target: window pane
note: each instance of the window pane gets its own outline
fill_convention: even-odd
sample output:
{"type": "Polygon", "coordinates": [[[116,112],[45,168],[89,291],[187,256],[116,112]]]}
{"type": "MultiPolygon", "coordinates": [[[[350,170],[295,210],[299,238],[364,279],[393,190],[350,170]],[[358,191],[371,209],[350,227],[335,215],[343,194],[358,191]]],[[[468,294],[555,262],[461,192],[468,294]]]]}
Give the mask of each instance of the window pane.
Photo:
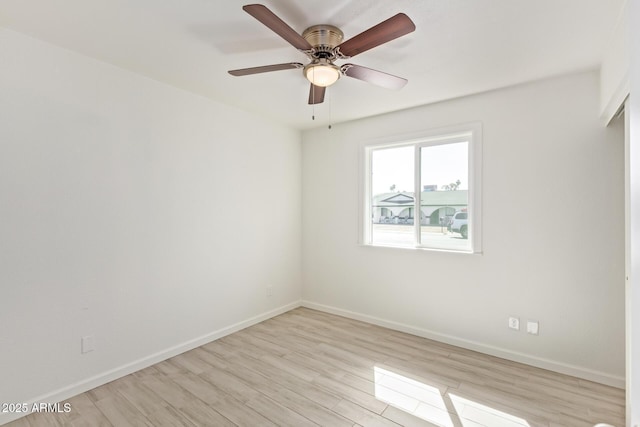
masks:
{"type": "Polygon", "coordinates": [[[468,199],[468,142],[458,142],[446,144],[422,147],[420,151],[421,161],[421,211],[420,215],[421,233],[421,245],[433,248],[464,250],[471,250],[471,243],[469,237],[469,226],[467,217],[468,199]]]}
{"type": "Polygon", "coordinates": [[[363,219],[363,242],[373,245],[428,248],[467,252],[481,252],[480,230],[477,225],[480,221],[480,212],[475,209],[481,204],[478,193],[481,163],[481,129],[479,125],[472,125],[468,128],[451,129],[448,134],[438,134],[425,135],[423,139],[416,139],[378,148],[370,146],[365,149],[368,175],[365,186],[369,195],[365,209],[367,214],[363,219]]]}
{"type": "Polygon", "coordinates": [[[379,245],[402,246],[415,246],[414,217],[414,146],[380,149],[372,151],[371,202],[371,243],[379,245]]]}

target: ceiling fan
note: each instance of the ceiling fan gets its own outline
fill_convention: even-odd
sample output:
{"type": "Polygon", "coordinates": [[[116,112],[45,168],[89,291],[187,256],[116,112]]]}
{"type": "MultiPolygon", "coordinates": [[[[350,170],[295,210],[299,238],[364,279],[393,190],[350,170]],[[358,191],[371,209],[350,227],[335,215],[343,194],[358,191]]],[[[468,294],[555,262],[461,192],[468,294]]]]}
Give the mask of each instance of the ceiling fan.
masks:
{"type": "Polygon", "coordinates": [[[291,69],[302,69],[305,77],[311,82],[308,104],[318,104],[323,102],[326,88],[334,83],[343,75],[361,80],[390,89],[400,89],[407,83],[406,79],[365,67],[349,63],[338,66],[335,61],[349,58],[414,31],[416,26],[407,15],[400,13],[343,42],[343,32],[337,27],[330,25],[315,25],[308,28],[300,35],[264,5],[259,4],[243,5],[245,11],[277,34],[309,58],[310,62],[306,65],[294,62],[232,70],[228,72],[234,76],[243,76],[261,73],[291,69]]]}

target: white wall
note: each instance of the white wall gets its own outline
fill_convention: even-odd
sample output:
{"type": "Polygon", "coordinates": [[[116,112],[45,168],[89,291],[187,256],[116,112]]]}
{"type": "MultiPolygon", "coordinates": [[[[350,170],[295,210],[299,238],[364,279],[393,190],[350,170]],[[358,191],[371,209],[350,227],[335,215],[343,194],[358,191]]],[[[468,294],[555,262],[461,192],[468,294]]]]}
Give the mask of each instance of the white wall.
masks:
{"type": "Polygon", "coordinates": [[[628,94],[630,82],[629,79],[629,35],[628,16],[629,2],[625,2],[621,10],[618,21],[610,38],[607,43],[606,49],[604,53],[600,73],[600,97],[601,119],[604,124],[608,124],[618,111],[628,94]]]}
{"type": "Polygon", "coordinates": [[[300,303],[301,160],[300,133],[259,118],[74,53],[2,29],[0,39],[0,259],[0,402],[25,402],[67,396],[241,326],[300,303]],[[96,351],[80,355],[80,337],[95,335],[96,351]],[[273,297],[267,297],[266,284],[274,286],[273,297]]]}
{"type": "Polygon", "coordinates": [[[624,386],[624,227],[623,126],[604,128],[600,122],[598,73],[584,73],[534,83],[376,117],[303,133],[303,304],[367,320],[513,359],[616,385],[624,386]],[[359,145],[361,141],[477,121],[483,123],[483,255],[364,247],[358,245],[359,178],[359,145]],[[507,316],[519,316],[522,322],[532,318],[540,322],[540,336],[532,336],[507,329],[507,316]]]}

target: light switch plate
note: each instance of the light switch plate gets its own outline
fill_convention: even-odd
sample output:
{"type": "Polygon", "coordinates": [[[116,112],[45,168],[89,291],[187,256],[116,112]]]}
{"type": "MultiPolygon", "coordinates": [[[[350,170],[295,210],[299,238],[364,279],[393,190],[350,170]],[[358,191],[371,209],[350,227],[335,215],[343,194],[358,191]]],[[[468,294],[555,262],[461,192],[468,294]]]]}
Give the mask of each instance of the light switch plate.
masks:
{"type": "Polygon", "coordinates": [[[95,348],[95,344],[94,337],[92,336],[85,336],[81,338],[81,353],[84,354],[93,351],[95,348]]]}

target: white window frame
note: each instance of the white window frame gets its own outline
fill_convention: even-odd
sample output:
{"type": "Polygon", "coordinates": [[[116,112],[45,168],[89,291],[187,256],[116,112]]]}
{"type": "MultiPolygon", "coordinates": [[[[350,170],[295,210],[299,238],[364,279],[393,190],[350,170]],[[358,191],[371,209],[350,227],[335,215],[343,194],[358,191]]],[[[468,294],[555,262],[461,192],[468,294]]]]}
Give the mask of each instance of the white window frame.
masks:
{"type": "Polygon", "coordinates": [[[360,236],[359,243],[364,246],[427,250],[463,253],[482,253],[482,124],[477,122],[427,130],[416,134],[393,136],[361,142],[360,171],[360,187],[359,210],[360,236]],[[431,247],[424,244],[419,244],[421,228],[419,219],[414,220],[415,241],[413,246],[390,246],[372,243],[372,213],[371,209],[372,191],[371,187],[372,171],[372,151],[387,148],[414,147],[414,159],[415,163],[414,176],[414,208],[416,213],[420,212],[421,206],[421,184],[420,180],[421,162],[420,148],[464,141],[468,141],[468,162],[469,180],[468,193],[469,197],[467,210],[470,218],[470,229],[469,236],[471,244],[471,250],[446,249],[431,247]]]}

